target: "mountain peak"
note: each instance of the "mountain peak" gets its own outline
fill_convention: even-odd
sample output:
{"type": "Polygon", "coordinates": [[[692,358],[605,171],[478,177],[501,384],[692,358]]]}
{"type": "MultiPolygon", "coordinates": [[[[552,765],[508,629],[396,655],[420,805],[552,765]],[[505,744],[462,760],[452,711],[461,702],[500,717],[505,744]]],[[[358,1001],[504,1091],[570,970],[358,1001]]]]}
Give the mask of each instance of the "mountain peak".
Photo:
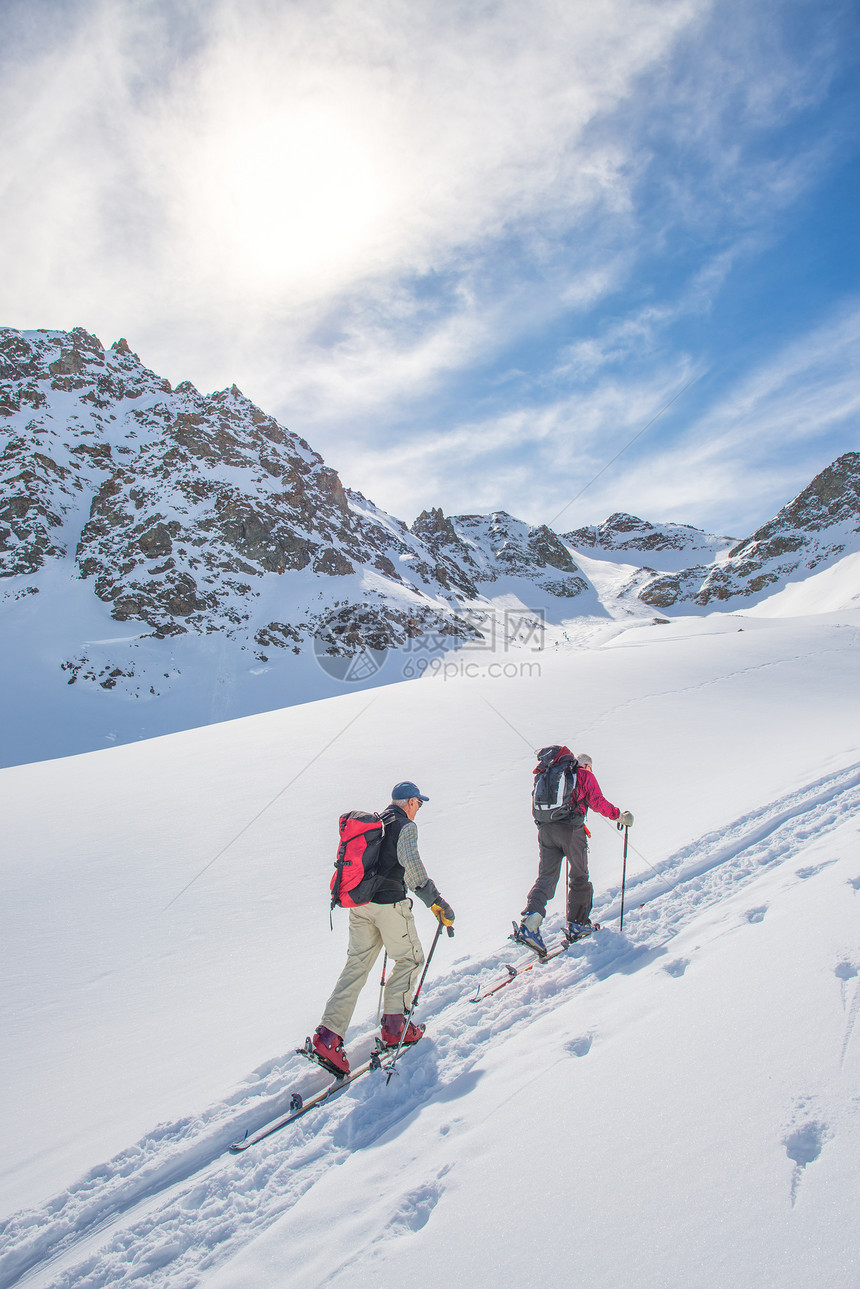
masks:
{"type": "Polygon", "coordinates": [[[779,547],[793,531],[817,532],[845,522],[855,531],[860,530],[860,452],[847,452],[823,469],[799,494],[769,521],[731,551],[732,556],[741,556],[756,546],[772,555],[781,553],[779,547]]]}
{"type": "MultiPolygon", "coordinates": [[[[547,525],[527,523],[504,511],[446,516],[440,506],[422,510],[410,527],[349,488],[308,443],[252,402],[235,384],[205,396],[187,379],[175,388],[143,364],[123,336],[106,351],[98,337],[79,327],[69,332],[0,330],[0,591],[4,628],[39,705],[60,683],[151,702],[174,690],[208,690],[203,675],[223,698],[186,721],[197,724],[282,704],[284,673],[292,654],[354,656],[364,648],[442,651],[451,641],[571,643],[570,621],[644,614],[641,602],[663,608],[767,595],[792,572],[801,574],[860,545],[860,453],[847,453],[820,474],[793,502],[743,543],[676,523],[653,523],[624,511],[560,537],[547,525]],[[261,701],[255,678],[273,671],[261,701]],[[62,641],[59,657],[44,648],[44,640],[62,641]],[[246,697],[227,702],[234,687],[246,697]]],[[[150,715],[150,734],[164,728],[150,715]]]]}
{"type": "Polygon", "coordinates": [[[733,545],[727,560],[707,568],[697,564],[673,576],[654,579],[640,593],[641,601],[665,609],[688,601],[700,606],[737,600],[747,603],[778,591],[792,576],[807,576],[860,549],[860,453],[848,452],[826,467],[790,502],[749,537],[733,545]]]}

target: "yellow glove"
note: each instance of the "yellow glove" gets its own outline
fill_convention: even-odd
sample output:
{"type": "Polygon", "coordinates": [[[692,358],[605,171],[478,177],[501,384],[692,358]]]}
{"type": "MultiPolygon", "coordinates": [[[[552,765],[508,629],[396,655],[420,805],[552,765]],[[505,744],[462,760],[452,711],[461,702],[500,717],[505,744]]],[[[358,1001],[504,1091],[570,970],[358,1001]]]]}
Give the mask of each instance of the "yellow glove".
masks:
{"type": "Polygon", "coordinates": [[[432,904],[431,910],[443,926],[448,927],[452,926],[455,918],[454,911],[446,901],[440,897],[437,901],[432,904]]]}

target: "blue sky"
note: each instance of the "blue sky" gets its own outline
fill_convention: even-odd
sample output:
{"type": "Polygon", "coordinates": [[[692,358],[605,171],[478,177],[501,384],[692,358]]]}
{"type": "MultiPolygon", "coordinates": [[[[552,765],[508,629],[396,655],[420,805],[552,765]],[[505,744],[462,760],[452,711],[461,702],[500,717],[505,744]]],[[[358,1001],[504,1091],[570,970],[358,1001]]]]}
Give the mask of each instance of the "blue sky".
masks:
{"type": "Polygon", "coordinates": [[[451,513],[500,509],[566,530],[621,509],[744,537],[839,453],[860,447],[858,196],[860,15],[852,2],[657,0],[488,0],[484,4],[395,0],[196,0],[6,4],[0,11],[0,180],[5,231],[0,248],[0,323],[27,328],[85,326],[108,344],[122,334],[151,368],[209,391],[233,383],[307,439],[349,483],[406,520],[433,504],[451,513]]]}

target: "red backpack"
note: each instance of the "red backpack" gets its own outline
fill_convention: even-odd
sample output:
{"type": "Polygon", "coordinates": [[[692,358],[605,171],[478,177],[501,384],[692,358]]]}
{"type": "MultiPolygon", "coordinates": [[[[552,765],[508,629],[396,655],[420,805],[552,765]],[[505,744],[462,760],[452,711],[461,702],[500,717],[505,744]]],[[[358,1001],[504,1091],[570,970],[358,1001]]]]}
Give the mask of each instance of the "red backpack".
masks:
{"type": "Polygon", "coordinates": [[[356,907],[371,902],[379,880],[378,868],[385,829],[384,818],[376,813],[353,811],[341,816],[339,820],[340,843],[335,862],[335,872],[331,881],[331,906],[356,907]]]}

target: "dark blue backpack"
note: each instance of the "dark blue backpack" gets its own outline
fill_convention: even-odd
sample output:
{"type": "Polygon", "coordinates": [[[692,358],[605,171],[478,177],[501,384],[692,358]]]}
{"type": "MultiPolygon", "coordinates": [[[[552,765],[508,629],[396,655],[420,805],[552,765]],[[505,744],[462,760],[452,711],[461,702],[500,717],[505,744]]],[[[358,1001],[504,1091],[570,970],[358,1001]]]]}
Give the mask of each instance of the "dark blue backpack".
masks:
{"type": "Polygon", "coordinates": [[[577,759],[566,746],[553,745],[542,749],[538,753],[538,763],[533,773],[532,811],[536,824],[563,821],[574,815],[583,813],[576,799],[577,759]]]}

